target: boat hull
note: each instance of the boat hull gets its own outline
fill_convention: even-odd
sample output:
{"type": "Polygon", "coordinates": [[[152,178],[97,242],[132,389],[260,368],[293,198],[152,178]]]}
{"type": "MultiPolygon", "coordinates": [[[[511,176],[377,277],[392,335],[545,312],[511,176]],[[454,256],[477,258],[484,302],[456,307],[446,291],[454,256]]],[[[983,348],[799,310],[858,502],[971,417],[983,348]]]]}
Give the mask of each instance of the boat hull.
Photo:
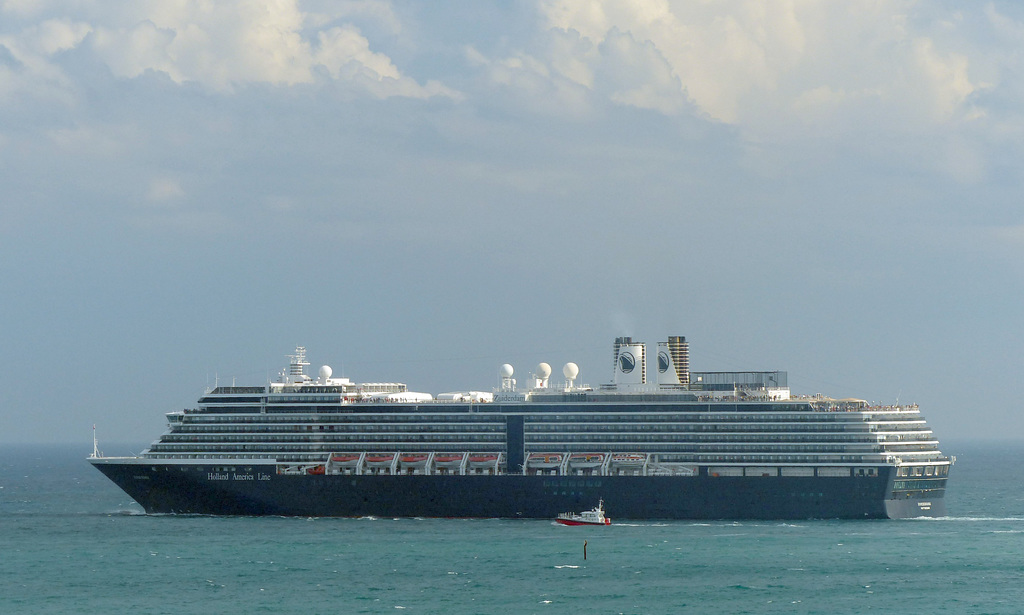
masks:
{"type": "Polygon", "coordinates": [[[603,497],[609,517],[619,519],[786,519],[839,518],[843,519],[931,517],[945,516],[944,493],[945,479],[935,482],[933,489],[912,493],[892,493],[893,472],[861,477],[709,476],[543,476],[517,475],[282,475],[273,464],[219,467],[153,462],[147,459],[89,459],[101,471],[150,513],[234,515],[436,517],[441,518],[555,518],[561,511],[585,508],[603,497]]]}

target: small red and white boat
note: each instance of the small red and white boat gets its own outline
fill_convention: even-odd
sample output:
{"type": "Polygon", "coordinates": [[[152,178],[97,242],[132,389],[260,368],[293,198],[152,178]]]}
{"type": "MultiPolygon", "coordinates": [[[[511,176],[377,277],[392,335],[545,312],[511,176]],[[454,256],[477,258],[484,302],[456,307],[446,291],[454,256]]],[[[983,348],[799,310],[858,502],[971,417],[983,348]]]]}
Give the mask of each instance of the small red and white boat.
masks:
{"type": "Polygon", "coordinates": [[[556,518],[556,522],[560,524],[572,526],[585,525],[611,525],[611,520],[605,516],[603,505],[603,499],[600,499],[597,507],[581,513],[560,513],[556,518]]]}

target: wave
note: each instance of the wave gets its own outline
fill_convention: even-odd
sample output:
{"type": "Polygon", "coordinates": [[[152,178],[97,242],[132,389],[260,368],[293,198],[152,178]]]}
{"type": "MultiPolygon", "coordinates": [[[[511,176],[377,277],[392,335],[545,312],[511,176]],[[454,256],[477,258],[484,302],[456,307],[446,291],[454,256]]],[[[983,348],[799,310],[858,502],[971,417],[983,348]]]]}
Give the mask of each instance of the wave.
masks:
{"type": "Polygon", "coordinates": [[[949,516],[943,517],[917,517],[909,520],[914,521],[951,522],[957,521],[976,522],[1024,522],[1024,517],[971,517],[949,516]]]}
{"type": "Polygon", "coordinates": [[[661,523],[653,522],[649,523],[637,522],[615,522],[613,521],[612,525],[620,527],[666,527],[671,524],[665,523],[661,523]]]}

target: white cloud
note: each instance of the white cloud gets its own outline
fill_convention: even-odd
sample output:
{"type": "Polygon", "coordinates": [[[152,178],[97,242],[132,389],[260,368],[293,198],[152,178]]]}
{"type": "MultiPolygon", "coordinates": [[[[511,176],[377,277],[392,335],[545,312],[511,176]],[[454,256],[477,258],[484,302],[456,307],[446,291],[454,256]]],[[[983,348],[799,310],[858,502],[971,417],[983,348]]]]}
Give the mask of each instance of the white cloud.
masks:
{"type": "Polygon", "coordinates": [[[343,76],[352,78],[355,73],[363,72],[377,80],[386,78],[397,79],[401,77],[398,70],[385,54],[371,52],[369,42],[353,27],[336,27],[318,34],[319,44],[314,56],[317,63],[326,67],[334,79],[343,76]]]}
{"type": "Polygon", "coordinates": [[[919,70],[918,74],[920,81],[913,90],[919,92],[922,108],[930,111],[931,118],[937,121],[945,121],[953,118],[961,108],[963,104],[976,88],[971,82],[968,76],[968,62],[965,56],[955,53],[941,53],[936,50],[934,41],[927,38],[918,38],[913,45],[913,56],[919,70]]]}
{"type": "Polygon", "coordinates": [[[674,74],[670,65],[656,47],[648,41],[637,41],[631,35],[612,30],[600,46],[601,62],[598,68],[602,86],[608,88],[608,99],[618,104],[656,110],[671,116],[685,107],[687,101],[678,77],[674,74]]]}
{"type": "Polygon", "coordinates": [[[577,80],[589,81],[592,68],[572,59],[571,54],[562,66],[553,66],[545,59],[526,53],[503,58],[487,58],[475,48],[469,46],[466,50],[467,61],[472,65],[483,69],[491,86],[498,86],[502,92],[507,92],[517,106],[536,112],[557,116],[580,118],[590,116],[591,104],[587,97],[588,85],[577,80]]]}
{"type": "Polygon", "coordinates": [[[324,67],[334,79],[359,85],[367,92],[379,98],[402,96],[413,98],[426,98],[434,96],[460,98],[460,94],[436,81],[429,81],[423,85],[418,84],[415,80],[402,74],[387,55],[371,50],[369,42],[354,26],[349,25],[318,32],[318,43],[311,52],[311,65],[324,67]]]}
{"type": "Polygon", "coordinates": [[[434,96],[459,97],[458,93],[436,81],[423,84],[402,73],[386,54],[372,50],[369,40],[353,25],[344,23],[344,17],[352,15],[375,19],[391,32],[402,29],[388,3],[370,2],[321,6],[325,12],[315,13],[304,10],[297,0],[274,0],[267,2],[181,0],[176,2],[145,0],[113,4],[84,2],[71,7],[6,3],[3,12],[29,16],[43,12],[73,11],[79,17],[76,22],[63,15],[16,32],[0,30],[0,41],[25,67],[23,74],[27,80],[70,81],[44,59],[89,41],[89,47],[119,78],[135,78],[149,71],[164,73],[177,83],[193,82],[225,93],[243,84],[293,85],[314,83],[324,74],[356,91],[382,98],[393,96],[428,98],[434,96]]]}
{"type": "Polygon", "coordinates": [[[66,105],[71,99],[72,81],[52,59],[55,54],[77,47],[91,31],[91,27],[86,24],[65,19],[44,21],[29,27],[19,34],[0,33],[0,50],[13,61],[8,64],[0,64],[0,101],[26,96],[54,100],[66,105]]]}
{"type": "Polygon", "coordinates": [[[175,65],[167,52],[175,37],[174,31],[159,28],[152,22],[147,20],[140,23],[130,30],[116,33],[107,29],[101,29],[94,35],[93,44],[103,57],[114,74],[123,77],[136,77],[148,70],[153,70],[166,73],[170,78],[179,83],[185,80],[185,76],[175,65]]]}
{"type": "Polygon", "coordinates": [[[59,20],[48,20],[43,22],[37,27],[30,30],[30,40],[34,43],[41,54],[49,56],[61,51],[69,50],[77,46],[92,30],[88,24],[72,22],[68,18],[59,20]]]}
{"type": "MultiPolygon", "coordinates": [[[[582,5],[568,0],[547,0],[540,5],[548,27],[576,33],[596,46],[597,52],[580,45],[574,58],[556,57],[546,61],[552,66],[597,65],[617,54],[617,62],[630,64],[635,75],[657,76],[657,94],[646,88],[610,88],[614,102],[669,112],[682,108],[666,99],[668,85],[690,98],[707,116],[729,123],[755,129],[760,122],[799,121],[803,115],[829,115],[873,97],[884,103],[894,122],[918,121],[945,122],[956,118],[978,86],[971,81],[969,58],[938,37],[943,35],[942,27],[934,34],[911,31],[906,15],[917,8],[913,2],[896,0],[852,4],[819,2],[739,0],[719,3],[661,2],[626,3],[610,0],[582,5]],[[616,42],[625,34],[637,42],[628,58],[616,42]]],[[[629,71],[618,71],[607,78],[629,78],[629,71]]],[[[599,85],[578,79],[579,83],[595,88],[599,85]]],[[[587,71],[577,67],[573,73],[587,75],[587,71]]]]}

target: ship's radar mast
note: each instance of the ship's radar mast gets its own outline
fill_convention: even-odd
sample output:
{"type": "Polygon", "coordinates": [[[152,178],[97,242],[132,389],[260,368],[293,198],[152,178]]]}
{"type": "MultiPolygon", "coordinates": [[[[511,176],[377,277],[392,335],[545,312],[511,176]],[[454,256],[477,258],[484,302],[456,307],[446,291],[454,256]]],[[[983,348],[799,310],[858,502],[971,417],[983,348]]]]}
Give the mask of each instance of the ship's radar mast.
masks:
{"type": "Polygon", "coordinates": [[[308,379],[304,372],[304,367],[311,365],[306,360],[306,347],[298,346],[295,350],[295,355],[288,355],[291,360],[289,367],[288,378],[290,382],[302,382],[308,379]]]}

